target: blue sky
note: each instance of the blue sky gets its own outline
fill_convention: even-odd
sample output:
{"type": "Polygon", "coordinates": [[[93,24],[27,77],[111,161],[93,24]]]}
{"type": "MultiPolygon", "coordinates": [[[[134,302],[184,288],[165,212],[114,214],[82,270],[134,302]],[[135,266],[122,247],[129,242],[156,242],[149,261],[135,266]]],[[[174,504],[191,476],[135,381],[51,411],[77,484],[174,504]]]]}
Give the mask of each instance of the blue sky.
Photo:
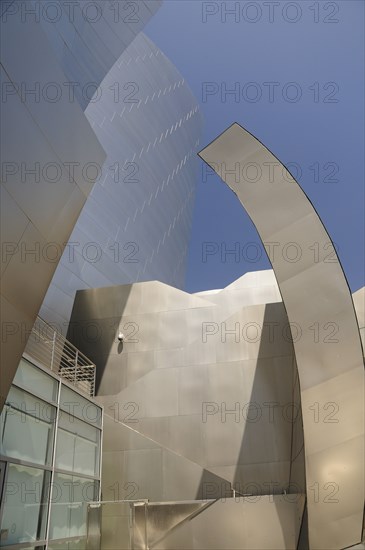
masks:
{"type": "MultiPolygon", "coordinates": [[[[364,4],[363,0],[278,2],[252,1],[202,2],[198,0],[166,0],[145,29],[146,34],[162,49],[186,79],[199,103],[204,117],[203,148],[235,120],[256,136],[285,164],[291,163],[292,171],[300,170],[299,182],[315,206],[338,249],[338,253],[353,292],[364,285],[364,34],[364,4]],[[226,95],[224,103],[224,91],[236,87],[240,95],[226,95]],[[233,14],[224,13],[224,7],[228,10],[237,9],[233,14]]],[[[265,254],[252,261],[263,250],[257,232],[236,198],[217,176],[204,176],[202,162],[199,174],[185,289],[190,292],[215,288],[222,288],[246,272],[271,267],[265,254]],[[231,255],[226,256],[226,262],[222,262],[221,251],[233,249],[239,242],[240,260],[231,255]],[[214,243],[217,253],[204,259],[202,252],[206,242],[214,243]]]]}

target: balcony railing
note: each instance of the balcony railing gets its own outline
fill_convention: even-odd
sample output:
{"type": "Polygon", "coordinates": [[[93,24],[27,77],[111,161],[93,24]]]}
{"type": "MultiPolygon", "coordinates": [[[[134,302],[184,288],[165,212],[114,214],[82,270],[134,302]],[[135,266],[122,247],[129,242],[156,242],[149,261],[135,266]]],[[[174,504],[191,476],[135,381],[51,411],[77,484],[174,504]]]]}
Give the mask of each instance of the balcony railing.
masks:
{"type": "Polygon", "coordinates": [[[37,361],[69,382],[90,397],[94,397],[95,393],[95,380],[96,368],[94,363],[89,359],[61,334],[39,317],[38,316],[30,335],[24,352],[29,358],[37,361]]]}

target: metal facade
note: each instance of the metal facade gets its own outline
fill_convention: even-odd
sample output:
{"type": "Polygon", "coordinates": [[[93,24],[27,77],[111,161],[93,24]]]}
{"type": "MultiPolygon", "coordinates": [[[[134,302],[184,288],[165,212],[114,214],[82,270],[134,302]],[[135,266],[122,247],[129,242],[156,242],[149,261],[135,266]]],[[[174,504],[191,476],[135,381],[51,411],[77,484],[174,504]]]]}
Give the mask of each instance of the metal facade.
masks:
{"type": "Polygon", "coordinates": [[[191,295],[156,281],[82,291],[77,293],[68,337],[97,363],[97,400],[105,407],[103,455],[103,500],[148,498],[152,501],[182,501],[192,499],[209,499],[231,496],[234,489],[240,495],[254,494],[260,500],[265,495],[280,494],[284,491],[304,494],[301,422],[296,420],[300,406],[292,400],[297,381],[293,344],[287,334],[287,319],[273,273],[249,273],[222,291],[191,295]],[[86,335],[90,326],[96,327],[95,342],[88,339],[86,335]],[[117,337],[119,330],[125,333],[124,343],[119,343],[117,337]],[[272,327],[277,331],[273,338],[272,327]]]}
{"type": "Polygon", "coordinates": [[[58,329],[64,331],[68,324],[76,290],[118,284],[157,279],[177,287],[183,287],[196,184],[197,162],[196,153],[198,149],[202,121],[198,106],[184,79],[160,50],[141,32],[113,66],[101,84],[99,99],[89,103],[85,114],[107,154],[102,170],[70,238],[74,252],[70,256],[71,246],[64,252],[39,314],[49,322],[56,322],[58,329]]]}
{"type": "Polygon", "coordinates": [[[30,332],[54,273],[56,267],[84,204],[97,178],[95,170],[87,169],[90,164],[102,166],[106,155],[83,112],[90,89],[86,84],[93,83],[92,91],[100,83],[112,65],[160,5],[159,1],[132,3],[138,12],[131,23],[129,2],[116,2],[121,11],[117,17],[111,9],[111,3],[98,2],[102,15],[95,15],[96,2],[27,1],[15,0],[1,3],[1,44],[2,132],[1,217],[2,261],[1,272],[1,310],[3,322],[0,408],[7,394],[30,332]],[[71,92],[70,81],[74,84],[75,98],[71,92]]]}
{"type": "MultiPolygon", "coordinates": [[[[102,548],[112,548],[117,535],[128,543],[128,505],[116,502],[127,499],[148,499],[153,514],[153,504],[160,501],[158,547],[181,548],[207,548],[229,526],[233,538],[226,539],[232,546],[219,547],[296,548],[299,536],[298,525],[302,524],[299,548],[309,548],[306,539],[306,518],[296,506],[304,495],[309,503],[311,493],[306,491],[302,415],[301,392],[290,326],[273,271],[248,273],[224,289],[190,295],[158,282],[150,282],[81,291],[76,296],[69,336],[97,365],[98,379],[97,400],[105,409],[102,478],[103,501],[108,501],[102,521],[102,548]],[[228,496],[227,506],[217,506],[217,518],[204,510],[191,522],[180,521],[181,507],[191,500],[208,502],[228,496]],[[238,518],[245,504],[252,512],[251,530],[246,532],[238,518]],[[266,527],[257,532],[259,524],[265,525],[270,521],[272,537],[265,539],[266,527]],[[273,495],[280,497],[284,508],[276,513],[273,495]],[[118,332],[124,332],[123,343],[118,340],[118,332]],[[205,532],[207,539],[198,534],[200,528],[205,532]],[[238,504],[231,502],[234,493],[238,504]],[[180,524],[170,529],[169,524],[180,524]]],[[[361,291],[355,295],[359,325],[363,325],[361,291]]],[[[333,487],[325,489],[324,498],[331,499],[333,487]]],[[[147,530],[154,537],[153,519],[147,530]]],[[[143,547],[144,527],[138,529],[143,547]]],[[[325,428],[332,425],[320,418],[325,428]]]]}
{"type": "Polygon", "coordinates": [[[227,184],[237,196],[255,224],[264,244],[277,243],[280,252],[270,258],[289,319],[293,324],[293,340],[299,376],[305,446],[305,459],[309,536],[310,548],[327,550],[347,547],[361,540],[364,508],[364,363],[359,328],[350,291],[333,244],[313,206],[300,187],[271,152],[253,136],[238,124],[234,124],[199,153],[201,157],[227,184]],[[337,410],[338,416],[330,422],[317,421],[312,412],[315,406],[330,414],[337,410]],[[249,164],[259,167],[261,176],[255,183],[244,178],[244,168],[249,164]],[[228,173],[228,167],[239,165],[239,176],[228,173]],[[266,169],[270,162],[280,166],[272,173],[266,169]],[[324,495],[327,488],[332,488],[332,498],[324,495]],[[296,337],[295,322],[300,328],[300,337],[296,337]]]}

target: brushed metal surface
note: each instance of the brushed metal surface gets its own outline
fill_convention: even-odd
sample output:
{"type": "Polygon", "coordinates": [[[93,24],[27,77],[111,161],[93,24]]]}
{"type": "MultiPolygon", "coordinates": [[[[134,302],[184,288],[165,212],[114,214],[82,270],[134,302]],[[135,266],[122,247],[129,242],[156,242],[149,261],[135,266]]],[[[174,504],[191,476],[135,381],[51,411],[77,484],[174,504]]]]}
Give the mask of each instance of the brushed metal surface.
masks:
{"type": "MultiPolygon", "coordinates": [[[[71,270],[58,272],[56,281],[47,292],[61,256],[98,174],[83,170],[91,163],[101,167],[106,157],[104,149],[83,112],[92,97],[89,86],[94,91],[122,53],[161,5],[160,0],[128,2],[117,2],[114,7],[109,3],[101,1],[91,4],[86,0],[67,3],[57,0],[51,3],[47,0],[15,0],[8,3],[1,19],[1,86],[5,92],[2,113],[2,163],[9,163],[16,171],[5,175],[1,184],[2,245],[17,252],[3,255],[1,268],[2,282],[1,306],[2,318],[9,328],[2,346],[2,376],[0,409],[6,396],[32,326],[47,293],[47,303],[42,309],[42,315],[57,323],[57,329],[65,332],[64,320],[69,318],[71,307],[68,294],[85,285],[81,276],[82,263],[76,254],[71,270]],[[68,83],[74,91],[75,99],[69,92],[68,83]]],[[[95,282],[95,272],[88,279],[98,285],[102,279],[101,273],[95,282]]],[[[110,223],[106,240],[114,234],[110,223]]],[[[110,261],[106,268],[112,272],[115,262],[110,261]]],[[[87,264],[84,271],[91,270],[87,264]]],[[[97,235],[101,238],[100,227],[97,235]]]]}
{"type": "Polygon", "coordinates": [[[88,505],[87,512],[87,550],[100,550],[101,538],[102,525],[101,524],[101,512],[100,505],[88,505]]]}
{"type": "Polygon", "coordinates": [[[185,550],[189,548],[199,550],[215,550],[219,549],[240,550],[276,550],[281,549],[296,550],[304,504],[304,497],[300,495],[290,495],[291,499],[281,495],[263,496],[254,503],[244,499],[231,499],[219,500],[189,521],[184,522],[174,530],[167,532],[166,536],[151,547],[160,550],[185,550]]]}
{"type": "MultiPolygon", "coordinates": [[[[197,498],[217,498],[231,494],[230,489],[230,484],[218,475],[212,474],[196,463],[135,430],[136,426],[132,424],[128,426],[121,422],[117,422],[114,416],[110,417],[110,409],[104,417],[104,428],[102,474],[102,498],[107,501],[112,500],[138,498],[147,498],[152,501],[190,500],[197,498]]],[[[176,438],[180,437],[177,432],[176,438]]]]}
{"type": "Polygon", "coordinates": [[[162,0],[135,0],[132,4],[127,0],[118,0],[117,4],[111,4],[102,0],[94,1],[91,5],[88,0],[78,0],[66,4],[61,0],[54,0],[51,7],[47,7],[48,0],[28,0],[34,7],[38,4],[38,11],[44,14],[40,21],[43,30],[47,35],[51,47],[68,81],[79,83],[74,89],[75,98],[84,111],[92,98],[93,91],[102,81],[112,66],[162,4],[162,0]],[[91,82],[93,86],[88,89],[91,82]]]}
{"type": "Polygon", "coordinates": [[[133,532],[134,548],[143,550],[145,547],[145,539],[147,534],[147,548],[153,548],[158,546],[160,541],[164,539],[168,533],[177,528],[182,524],[199,514],[204,512],[208,506],[212,505],[214,501],[197,501],[193,502],[172,502],[150,503],[145,507],[139,506],[134,506],[134,519],[133,532]]]}
{"type": "Polygon", "coordinates": [[[77,168],[72,175],[67,163],[79,162],[79,167],[91,161],[103,164],[105,153],[78,104],[71,104],[65,96],[54,102],[46,102],[29,93],[22,96],[19,91],[21,83],[29,90],[40,88],[50,82],[61,85],[66,79],[51,50],[47,39],[40,25],[31,16],[22,21],[20,11],[22,3],[14,3],[13,9],[19,9],[18,15],[1,19],[1,77],[2,89],[9,91],[3,101],[1,132],[1,156],[3,165],[10,163],[16,173],[4,175],[1,182],[2,247],[10,247],[11,253],[2,255],[1,282],[1,314],[3,327],[9,327],[9,332],[3,336],[1,362],[1,385],[0,408],[5,399],[31,330],[61,254],[94,182],[91,176],[87,180],[77,168]],[[58,168],[58,181],[51,182],[54,172],[48,174],[45,168],[50,165],[58,168]]]}
{"type": "Polygon", "coordinates": [[[329,236],[313,206],[294,179],[284,172],[283,166],[270,178],[265,166],[278,160],[253,136],[238,124],[234,124],[198,154],[227,184],[237,196],[255,224],[264,243],[277,242],[281,249],[288,251],[291,245],[291,255],[279,254],[270,258],[290,321],[299,323],[303,334],[294,343],[300,381],[305,444],[305,454],[309,534],[310,547],[318,549],[343,548],[361,540],[364,499],[364,366],[358,325],[350,292],[345,277],[329,236]],[[339,410],[338,422],[314,421],[312,408],[317,402],[321,408],[331,403],[339,410]],[[243,179],[242,167],[250,161],[261,168],[262,178],[254,184],[243,179]],[[336,328],[336,339],[331,341],[322,335],[314,341],[313,326],[326,327],[329,322],[336,328]],[[329,502],[323,491],[330,486],[338,490],[337,498],[329,502]],[[236,179],[225,171],[237,163],[240,168],[240,176],[236,179]],[[313,496],[314,487],[320,488],[322,495],[313,496]],[[313,255],[313,246],[317,242],[318,256],[313,255]]]}
{"type": "MultiPolygon", "coordinates": [[[[219,497],[232,486],[244,492],[249,482],[254,483],[246,490],[257,494],[287,490],[290,483],[292,447],[292,425],[281,412],[291,405],[295,374],[293,344],[281,336],[287,321],[283,303],[265,303],[266,298],[273,302],[277,297],[278,289],[271,272],[259,275],[247,274],[239,282],[221,291],[225,298],[218,299],[220,292],[215,293],[215,302],[197,295],[191,295],[157,281],[82,291],[77,293],[71,321],[75,324],[74,343],[97,363],[100,381],[97,400],[104,405],[106,413],[104,450],[109,466],[103,487],[107,489],[120,476],[139,485],[138,497],[154,500],[164,498],[177,499],[196,498],[204,493],[219,497]],[[221,329],[206,342],[202,337],[202,324],[212,321],[218,328],[224,322],[229,330],[236,322],[240,328],[239,342],[231,335],[223,339],[221,329]],[[130,452],[125,425],[141,438],[154,443],[159,452],[130,452]],[[125,341],[121,347],[116,338],[118,326],[123,327],[134,322],[138,328],[134,341],[125,341]],[[262,328],[262,334],[251,342],[242,338],[242,329],[248,322],[262,328]],[[90,322],[100,328],[98,342],[88,341],[86,328],[90,322]],[[248,307],[238,302],[234,311],[231,293],[236,297],[238,289],[247,295],[248,307]],[[258,421],[250,422],[245,414],[252,402],[260,414],[258,421]],[[206,419],[201,415],[205,403],[212,403],[217,412],[206,419]],[[264,323],[274,323],[278,333],[271,339],[264,323]],[[274,403],[277,408],[273,419],[269,414],[268,403],[274,403]],[[119,423],[110,419],[117,411],[119,415],[119,423]],[[265,291],[261,294],[259,288],[264,281],[265,291]],[[254,297],[249,296],[253,287],[254,297]],[[111,319],[115,325],[107,325],[111,319]]],[[[298,484],[296,489],[305,489],[298,484]]]]}
{"type": "MultiPolygon", "coordinates": [[[[75,247],[75,258],[67,253],[63,255],[42,306],[40,315],[48,322],[58,322],[67,328],[76,290],[157,279],[181,288],[184,281],[198,166],[197,152],[202,128],[201,114],[196,101],[183,77],[158,47],[140,32],[113,64],[101,82],[99,99],[88,104],[85,114],[107,155],[99,177],[70,237],[70,242],[79,243],[75,247]],[[89,243],[94,243],[90,251],[98,247],[99,253],[97,261],[89,261],[86,252],[89,243]]],[[[129,3],[129,10],[143,3],[129,3]]],[[[125,3],[117,2],[119,6],[121,14],[125,3]]],[[[123,22],[118,34],[123,34],[123,22]]],[[[111,11],[107,3],[105,10],[111,11]]]]}
{"type": "Polygon", "coordinates": [[[361,337],[362,341],[363,350],[365,350],[365,287],[363,287],[353,294],[353,298],[355,309],[357,315],[360,332],[361,337]]]}
{"type": "MultiPolygon", "coordinates": [[[[112,500],[119,498],[148,498],[151,502],[193,499],[230,497],[232,487],[238,492],[250,493],[261,499],[265,493],[279,494],[283,491],[305,493],[304,444],[302,425],[300,385],[292,343],[281,334],[288,321],[283,303],[274,303],[279,289],[270,271],[262,273],[249,273],[225,289],[191,296],[157,281],[82,291],[77,294],[73,314],[77,326],[74,335],[79,346],[90,354],[102,352],[103,363],[94,358],[102,373],[98,400],[105,408],[102,481],[103,499],[112,500]],[[219,332],[204,345],[201,332],[203,321],[226,322],[230,328],[232,320],[239,322],[275,323],[277,330],[273,339],[263,330],[260,341],[243,344],[227,337],[225,349],[219,332]],[[235,416],[228,414],[224,422],[219,411],[203,423],[201,406],[204,401],[233,408],[235,403],[256,402],[262,406],[263,414],[269,410],[262,403],[278,403],[273,420],[265,416],[257,423],[235,422],[235,416]],[[116,331],[125,321],[137,323],[139,331],[135,342],[118,346],[116,331]],[[102,328],[100,339],[96,343],[87,341],[85,329],[90,322],[102,328]],[[246,308],[237,302],[235,313],[231,292],[237,297],[237,289],[249,304],[246,308]],[[293,423],[282,417],[285,410],[289,414],[298,411],[293,423]],[[239,346],[242,355],[250,358],[237,360],[233,346],[239,346]],[[173,325],[173,331],[160,317],[166,315],[173,325]],[[217,361],[218,349],[226,360],[217,361]],[[260,284],[271,289],[260,293],[260,284]],[[155,332],[153,324],[166,328],[155,332]]],[[[165,543],[186,549],[194,547],[187,525],[176,538],[172,531],[165,543]]],[[[361,304],[356,301],[361,319],[361,304]]]]}
{"type": "MultiPolygon", "coordinates": [[[[133,550],[131,532],[132,512],[130,503],[126,502],[112,502],[103,504],[101,506],[99,514],[99,524],[101,527],[100,543],[98,547],[101,550],[133,550]]],[[[97,518],[93,518],[95,523],[95,532],[97,529],[97,518]]]]}

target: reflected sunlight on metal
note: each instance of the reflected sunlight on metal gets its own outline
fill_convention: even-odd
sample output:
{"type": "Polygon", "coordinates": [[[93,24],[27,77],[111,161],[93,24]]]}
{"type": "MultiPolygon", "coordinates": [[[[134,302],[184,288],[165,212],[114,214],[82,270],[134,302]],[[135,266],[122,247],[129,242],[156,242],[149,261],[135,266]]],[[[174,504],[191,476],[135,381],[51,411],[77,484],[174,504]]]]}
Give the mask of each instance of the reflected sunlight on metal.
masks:
{"type": "Polygon", "coordinates": [[[364,495],[364,395],[363,391],[364,377],[363,357],[359,329],[349,288],[333,244],[313,206],[298,184],[275,156],[259,141],[236,122],[198,154],[225,182],[237,196],[254,223],[267,251],[274,245],[281,252],[269,255],[277,280],[291,326],[300,383],[305,447],[309,542],[311,549],[340,549],[361,541],[364,495]],[[336,408],[340,416],[335,421],[317,422],[313,404],[329,413],[336,408]],[[254,168],[258,175],[254,182],[246,177],[248,166],[254,168]],[[302,336],[297,340],[292,329],[295,324],[301,326],[302,336]],[[334,330],[330,335],[322,332],[330,327],[334,330]],[[328,487],[333,490],[329,496],[328,487]]]}

